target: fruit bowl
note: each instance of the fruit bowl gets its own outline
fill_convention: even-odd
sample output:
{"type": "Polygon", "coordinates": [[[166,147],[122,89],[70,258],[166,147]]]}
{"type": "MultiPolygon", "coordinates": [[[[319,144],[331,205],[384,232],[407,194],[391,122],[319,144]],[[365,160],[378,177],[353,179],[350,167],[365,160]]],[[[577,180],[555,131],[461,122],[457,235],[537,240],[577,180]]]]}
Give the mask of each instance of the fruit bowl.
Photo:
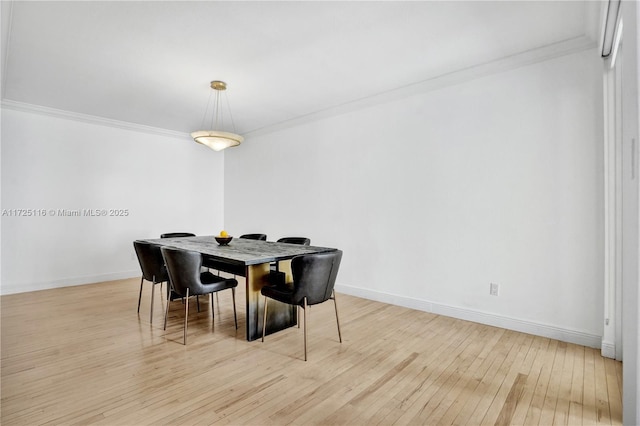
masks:
{"type": "Polygon", "coordinates": [[[219,236],[215,236],[216,241],[222,246],[230,244],[229,243],[233,237],[231,236],[224,236],[226,237],[219,236]]]}

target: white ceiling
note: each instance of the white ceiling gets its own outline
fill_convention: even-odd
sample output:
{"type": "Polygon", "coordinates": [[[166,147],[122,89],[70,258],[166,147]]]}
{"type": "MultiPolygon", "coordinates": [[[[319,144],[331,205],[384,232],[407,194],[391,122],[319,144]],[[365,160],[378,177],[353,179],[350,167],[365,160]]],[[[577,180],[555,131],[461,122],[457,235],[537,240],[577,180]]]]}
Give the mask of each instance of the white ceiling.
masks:
{"type": "Polygon", "coordinates": [[[537,49],[587,39],[595,46],[601,2],[561,1],[383,2],[205,2],[169,1],[117,2],[82,1],[76,2],[2,2],[2,99],[181,132],[200,130],[210,92],[209,81],[219,79],[228,82],[228,97],[238,133],[253,132],[412,85],[451,73],[537,49]]]}

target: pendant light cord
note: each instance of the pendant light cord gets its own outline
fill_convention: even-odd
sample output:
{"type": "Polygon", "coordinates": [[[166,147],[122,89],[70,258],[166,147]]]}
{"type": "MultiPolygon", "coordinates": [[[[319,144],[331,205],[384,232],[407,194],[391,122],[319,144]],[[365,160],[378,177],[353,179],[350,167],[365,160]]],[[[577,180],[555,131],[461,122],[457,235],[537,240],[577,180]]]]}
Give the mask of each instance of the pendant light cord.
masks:
{"type": "Polygon", "coordinates": [[[211,101],[212,92],[209,92],[209,95],[207,105],[202,121],[201,128],[203,128],[205,127],[205,123],[207,116],[207,115],[211,101]]]}
{"type": "MultiPolygon", "coordinates": [[[[201,128],[204,128],[212,101],[213,92],[215,92],[215,99],[212,112],[211,113],[210,130],[217,130],[224,127],[224,119],[220,105],[221,90],[212,89],[212,90],[209,94],[207,105],[202,121],[201,128]]],[[[231,111],[229,99],[225,92],[225,98],[233,132],[236,132],[236,128],[231,111]]]]}
{"type": "Polygon", "coordinates": [[[219,124],[220,112],[220,91],[214,89],[216,93],[215,104],[214,111],[212,117],[212,130],[217,130],[219,129],[218,124],[219,124]],[[215,118],[215,123],[214,121],[215,118]]]}
{"type": "Polygon", "coordinates": [[[237,133],[231,110],[228,96],[225,96],[226,101],[231,123],[234,133],[237,133]]]}

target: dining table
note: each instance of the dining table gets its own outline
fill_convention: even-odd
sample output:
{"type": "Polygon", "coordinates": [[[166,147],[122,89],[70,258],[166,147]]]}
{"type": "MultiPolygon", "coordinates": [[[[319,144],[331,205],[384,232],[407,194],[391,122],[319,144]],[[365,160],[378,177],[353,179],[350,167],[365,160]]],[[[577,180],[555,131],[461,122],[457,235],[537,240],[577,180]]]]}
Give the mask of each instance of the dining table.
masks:
{"type": "MultiPolygon", "coordinates": [[[[185,237],[153,239],[144,239],[140,240],[160,246],[174,247],[180,249],[199,252],[203,257],[203,266],[214,268],[221,271],[245,277],[246,308],[245,312],[246,334],[246,340],[252,341],[262,337],[263,333],[262,320],[264,305],[264,298],[260,297],[262,287],[270,284],[270,278],[274,275],[270,265],[276,265],[279,276],[288,282],[292,282],[291,261],[294,257],[307,254],[329,252],[337,250],[336,248],[303,245],[246,239],[234,238],[227,244],[220,244],[216,241],[215,236],[185,237]]],[[[297,325],[297,307],[274,301],[270,301],[266,322],[266,335],[297,325]]]]}

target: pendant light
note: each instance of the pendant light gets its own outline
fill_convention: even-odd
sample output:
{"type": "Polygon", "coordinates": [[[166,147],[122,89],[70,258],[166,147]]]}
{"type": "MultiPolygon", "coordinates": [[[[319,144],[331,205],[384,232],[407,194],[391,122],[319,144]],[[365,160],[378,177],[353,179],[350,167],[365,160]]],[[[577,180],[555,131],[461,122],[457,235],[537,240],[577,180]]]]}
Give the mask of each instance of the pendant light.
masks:
{"type": "MultiPolygon", "coordinates": [[[[216,80],[211,82],[210,86],[215,94],[215,98],[210,121],[211,130],[201,130],[190,133],[195,142],[202,144],[216,151],[220,151],[227,148],[240,145],[245,138],[235,133],[235,127],[227,99],[227,107],[231,125],[234,129],[234,133],[218,130],[224,126],[224,119],[220,103],[221,99],[221,93],[226,90],[227,86],[225,82],[216,80]]],[[[202,127],[204,127],[211,102],[211,95],[203,119],[202,127]]]]}

